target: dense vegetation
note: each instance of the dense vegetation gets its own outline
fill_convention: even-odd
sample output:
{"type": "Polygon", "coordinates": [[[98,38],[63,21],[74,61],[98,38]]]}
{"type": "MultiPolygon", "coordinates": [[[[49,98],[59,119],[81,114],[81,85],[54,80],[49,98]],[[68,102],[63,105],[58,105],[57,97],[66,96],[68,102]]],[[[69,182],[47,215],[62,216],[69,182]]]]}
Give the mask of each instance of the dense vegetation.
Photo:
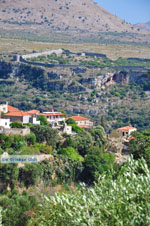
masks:
{"type": "MultiPolygon", "coordinates": [[[[10,155],[35,155],[48,154],[49,158],[41,161],[36,164],[26,164],[20,167],[16,164],[4,164],[0,163],[0,224],[2,222],[4,226],[18,226],[69,225],[110,225],[114,226],[131,225],[150,225],[149,207],[150,197],[148,186],[150,182],[149,180],[150,158],[150,130],[141,131],[150,128],[149,94],[150,90],[150,76],[149,71],[145,72],[135,79],[131,79],[128,83],[116,79],[116,83],[103,89],[94,86],[90,79],[83,78],[88,72],[88,68],[74,68],[71,72],[74,77],[69,80],[69,85],[66,87],[66,79],[68,71],[64,71],[59,74],[52,70],[45,71],[43,68],[33,67],[23,64],[20,67],[19,74],[12,76],[11,64],[4,64],[2,72],[0,70],[0,95],[2,99],[9,100],[11,104],[25,110],[37,108],[43,110],[51,104],[56,108],[68,110],[69,104],[76,108],[78,102],[84,106],[98,107],[100,114],[91,113],[92,117],[97,125],[102,125],[88,130],[78,127],[74,120],[68,119],[67,124],[72,126],[74,136],[60,133],[55,129],[50,128],[45,116],[39,116],[38,119],[42,125],[25,125],[30,128],[31,133],[24,137],[17,135],[10,135],[0,134],[0,154],[7,153],[10,155]],[[135,132],[128,148],[133,157],[126,163],[118,165],[115,160],[116,147],[106,139],[104,128],[109,132],[113,129],[130,124],[138,128],[140,132],[135,132]],[[87,88],[83,87],[84,82],[91,83],[87,88]],[[60,185],[60,193],[53,195],[60,185]],[[1,218],[1,206],[2,208],[2,219],[1,218]]],[[[56,55],[39,58],[39,62],[62,64],[66,64],[71,63],[92,66],[95,68],[106,68],[106,72],[108,67],[125,66],[140,66],[145,67],[149,66],[149,61],[140,61],[136,59],[124,59],[120,58],[115,61],[107,59],[92,58],[83,60],[66,55],[58,58],[56,55]]],[[[11,124],[11,128],[23,128],[22,123],[15,122],[11,124]]],[[[130,73],[129,70],[123,70],[120,74],[125,78],[130,73]]],[[[93,69],[89,73],[97,73],[96,77],[103,76],[93,69]]]]}
{"type": "MultiPolygon", "coordinates": [[[[135,139],[130,142],[129,149],[133,156],[136,160],[131,159],[122,165],[115,164],[114,154],[110,154],[108,142],[105,137],[105,132],[103,127],[99,126],[88,131],[83,129],[77,132],[76,136],[72,136],[64,134],[58,136],[58,131],[46,125],[30,126],[32,133],[24,137],[17,135],[12,135],[8,136],[0,133],[0,150],[1,154],[5,152],[11,155],[14,154],[24,155],[33,154],[39,155],[43,153],[49,154],[49,158],[34,164],[26,164],[20,168],[15,164],[4,164],[0,163],[0,184],[2,185],[0,189],[0,207],[2,207],[2,221],[3,225],[13,226],[28,225],[67,225],[79,225],[83,224],[92,225],[120,225],[129,225],[129,221],[134,225],[149,225],[149,191],[148,186],[149,182],[149,161],[150,131],[134,132],[135,139]],[[52,191],[52,187],[56,187],[61,184],[61,192],[56,194],[52,191]],[[55,195],[52,197],[48,194],[55,195]],[[82,181],[86,184],[81,184],[82,181]]],[[[75,124],[71,119],[67,122],[75,124]]]]}
{"type": "Polygon", "coordinates": [[[138,226],[142,225],[149,226],[150,222],[150,214],[149,210],[150,196],[150,192],[149,188],[150,178],[149,176],[150,172],[146,163],[143,159],[136,161],[130,159],[121,169],[117,175],[116,171],[110,171],[101,175],[98,180],[94,187],[88,188],[82,184],[74,193],[69,193],[57,194],[53,197],[44,196],[43,199],[42,205],[39,205],[36,215],[31,220],[29,224],[30,226],[55,225],[68,225],[70,226],[91,225],[95,226],[102,225],[118,226],[125,225],[134,225],[138,226]]]}

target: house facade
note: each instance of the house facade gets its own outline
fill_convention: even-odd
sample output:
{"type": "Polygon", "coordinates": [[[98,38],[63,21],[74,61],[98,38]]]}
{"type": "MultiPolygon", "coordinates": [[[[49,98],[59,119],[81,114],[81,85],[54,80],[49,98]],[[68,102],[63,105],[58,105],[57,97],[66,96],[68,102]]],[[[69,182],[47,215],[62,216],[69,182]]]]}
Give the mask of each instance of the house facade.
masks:
{"type": "Polygon", "coordinates": [[[42,115],[46,117],[51,126],[56,126],[60,125],[60,124],[65,122],[65,114],[64,114],[60,112],[55,112],[52,110],[51,112],[47,112],[39,113],[39,115],[42,115]]]}
{"type": "Polygon", "coordinates": [[[73,117],[68,117],[68,120],[70,118],[74,120],[77,124],[79,127],[84,128],[92,128],[93,126],[93,121],[90,120],[90,119],[80,116],[71,116],[73,117]]]}
{"type": "Polygon", "coordinates": [[[24,112],[20,111],[15,111],[17,112],[9,112],[3,115],[3,118],[6,119],[10,119],[11,122],[22,122],[24,124],[29,123],[29,120],[31,116],[28,114],[24,112]]]}
{"type": "MultiPolygon", "coordinates": [[[[37,121],[37,114],[41,112],[37,110],[32,110],[28,112],[24,112],[20,110],[17,108],[11,106],[7,103],[5,104],[1,104],[0,107],[0,111],[2,116],[0,117],[4,120],[1,120],[0,127],[2,123],[3,124],[7,124],[5,123],[9,121],[3,121],[5,120],[9,120],[11,122],[20,122],[24,124],[30,123],[35,124],[40,124],[40,121],[37,121]]],[[[6,127],[9,128],[9,126],[6,127]]]]}
{"type": "Polygon", "coordinates": [[[132,132],[137,131],[137,129],[131,126],[127,126],[119,128],[116,130],[119,131],[122,136],[126,136],[129,137],[130,136],[132,132]]]}

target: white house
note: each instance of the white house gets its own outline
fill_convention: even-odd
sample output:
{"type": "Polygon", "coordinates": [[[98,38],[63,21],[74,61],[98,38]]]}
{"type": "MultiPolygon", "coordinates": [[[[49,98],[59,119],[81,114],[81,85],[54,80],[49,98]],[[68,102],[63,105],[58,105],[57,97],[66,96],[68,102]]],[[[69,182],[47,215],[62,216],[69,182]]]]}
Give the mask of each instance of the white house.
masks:
{"type": "Polygon", "coordinates": [[[93,123],[90,119],[77,115],[79,116],[73,116],[66,119],[70,119],[69,118],[74,120],[77,124],[79,127],[84,128],[92,128],[93,127],[93,123]]]}
{"type": "Polygon", "coordinates": [[[61,124],[61,122],[65,122],[65,114],[64,114],[60,112],[55,112],[54,113],[53,108],[51,112],[47,112],[39,113],[39,115],[42,115],[46,117],[48,121],[52,126],[56,126],[61,124]]]}
{"type": "Polygon", "coordinates": [[[124,126],[126,127],[122,127],[117,129],[121,134],[123,136],[130,136],[132,132],[137,131],[137,129],[131,126],[124,126]]]}

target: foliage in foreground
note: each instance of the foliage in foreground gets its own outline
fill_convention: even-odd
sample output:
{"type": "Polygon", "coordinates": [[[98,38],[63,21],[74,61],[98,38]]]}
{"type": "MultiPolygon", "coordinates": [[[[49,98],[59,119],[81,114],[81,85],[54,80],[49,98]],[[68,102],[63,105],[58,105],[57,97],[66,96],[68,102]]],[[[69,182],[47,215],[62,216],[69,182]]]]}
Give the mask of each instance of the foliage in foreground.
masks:
{"type": "Polygon", "coordinates": [[[150,225],[150,191],[149,187],[150,181],[150,171],[144,159],[134,160],[131,158],[121,169],[117,176],[113,170],[109,173],[101,175],[98,182],[94,187],[88,188],[84,185],[73,193],[67,193],[61,194],[57,193],[54,197],[49,197],[45,196],[43,203],[39,207],[35,218],[32,218],[28,225],[31,226],[41,226],[45,225],[54,226],[60,225],[63,226],[67,225],[72,226],[84,225],[95,226],[103,225],[105,226],[110,225],[115,226],[130,225],[134,225],[138,226],[143,225],[147,226],[150,225]]]}

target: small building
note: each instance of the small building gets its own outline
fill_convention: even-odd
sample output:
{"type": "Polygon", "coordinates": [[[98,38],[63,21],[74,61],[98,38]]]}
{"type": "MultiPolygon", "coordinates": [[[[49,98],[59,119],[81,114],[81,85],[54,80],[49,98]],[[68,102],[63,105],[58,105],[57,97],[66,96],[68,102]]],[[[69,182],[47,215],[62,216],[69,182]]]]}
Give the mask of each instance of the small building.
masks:
{"type": "Polygon", "coordinates": [[[60,112],[54,112],[53,108],[51,111],[52,112],[47,112],[39,113],[39,115],[42,115],[46,117],[51,126],[56,126],[60,125],[60,124],[65,122],[65,114],[60,112]]]}
{"type": "Polygon", "coordinates": [[[37,121],[37,116],[39,112],[40,114],[40,111],[36,110],[32,110],[28,112],[24,112],[19,110],[19,109],[12,106],[8,105],[8,103],[4,104],[1,104],[0,107],[0,113],[3,114],[2,117],[0,124],[0,126],[4,126],[5,125],[4,129],[7,125],[7,129],[10,128],[10,122],[13,122],[18,121],[23,123],[24,124],[29,123],[36,124],[40,124],[40,121],[37,121]]]}
{"type": "Polygon", "coordinates": [[[72,126],[70,126],[65,123],[63,127],[63,132],[69,135],[72,135],[73,134],[72,130],[72,126]]]}
{"type": "Polygon", "coordinates": [[[116,130],[120,132],[122,136],[127,136],[127,137],[131,135],[132,132],[137,131],[137,129],[131,126],[127,126],[119,128],[116,130]]]}
{"type": "Polygon", "coordinates": [[[80,116],[71,116],[73,117],[68,117],[67,119],[71,118],[72,119],[76,122],[79,127],[84,128],[92,128],[93,126],[93,121],[87,118],[80,116]]]}
{"type": "Polygon", "coordinates": [[[15,112],[11,111],[13,112],[9,112],[3,115],[3,118],[6,119],[10,119],[11,122],[15,122],[18,121],[23,123],[24,124],[29,123],[29,118],[32,117],[28,114],[22,111],[15,111],[17,112],[13,111],[15,112]]]}
{"type": "Polygon", "coordinates": [[[33,124],[40,125],[40,121],[36,119],[38,118],[37,117],[40,112],[39,110],[32,110],[25,112],[31,116],[29,120],[30,123],[33,124]]]}

